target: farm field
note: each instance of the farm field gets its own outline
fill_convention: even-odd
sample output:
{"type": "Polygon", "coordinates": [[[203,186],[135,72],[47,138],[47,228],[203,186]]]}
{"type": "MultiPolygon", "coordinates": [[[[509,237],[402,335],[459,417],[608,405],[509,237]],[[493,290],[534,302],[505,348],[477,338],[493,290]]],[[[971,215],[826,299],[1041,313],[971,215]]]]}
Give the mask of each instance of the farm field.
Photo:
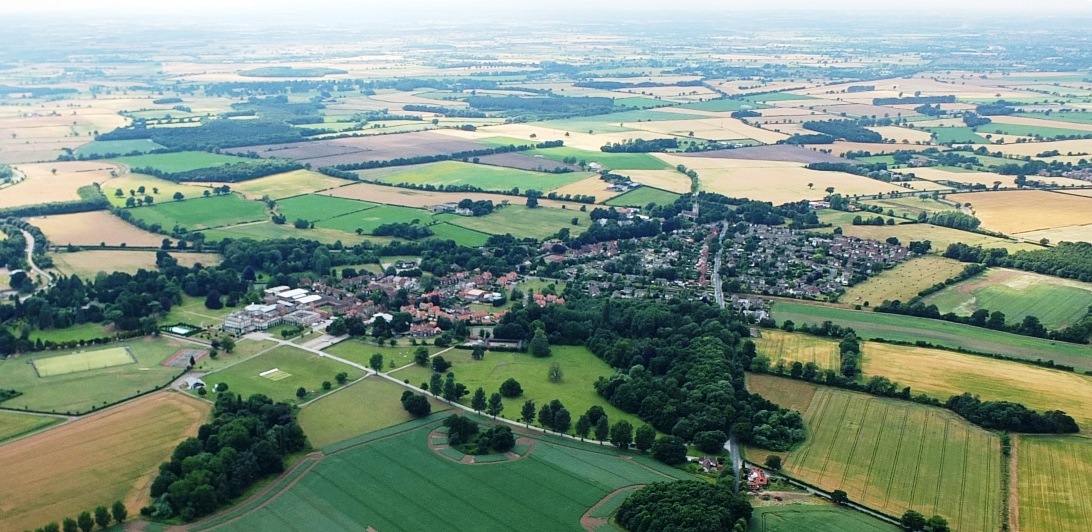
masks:
{"type": "Polygon", "coordinates": [[[454,240],[458,245],[472,247],[477,247],[485,245],[491,235],[486,233],[445,222],[429,226],[429,229],[435,234],[430,238],[440,240],[454,240]]]}
{"type": "Polygon", "coordinates": [[[640,455],[624,460],[609,448],[543,439],[536,441],[534,451],[525,459],[481,466],[465,466],[442,457],[426,447],[427,432],[439,425],[439,420],[327,456],[298,482],[264,506],[214,530],[226,532],[261,529],[293,530],[336,529],[424,530],[437,528],[468,529],[488,528],[521,529],[529,523],[546,530],[577,529],[583,513],[610,492],[624,486],[686,478],[687,474],[664,467],[640,455]],[[443,501],[458,511],[447,511],[437,507],[404,504],[407,492],[420,500],[443,501]]]}
{"type": "MultiPolygon", "coordinates": [[[[411,189],[367,183],[358,183],[321,192],[320,194],[381,204],[409,207],[424,207],[446,203],[456,203],[465,198],[476,200],[492,200],[496,205],[504,202],[517,203],[526,201],[521,197],[492,193],[470,192],[439,192],[411,189]]],[[[540,207],[560,208],[564,205],[571,209],[579,209],[579,204],[572,202],[558,201],[540,198],[539,203],[540,207]]]]}
{"type": "Polygon", "coordinates": [[[627,176],[636,183],[662,190],[678,195],[690,192],[693,184],[691,178],[675,169],[662,169],[660,170],[627,170],[619,173],[627,176]]]}
{"type": "Polygon", "coordinates": [[[1040,241],[1045,238],[1051,243],[1068,242],[1092,242],[1092,224],[1087,225],[1079,225],[1059,227],[1050,229],[1020,233],[1018,237],[1032,241],[1040,241]]]}
{"type": "Polygon", "coordinates": [[[941,144],[965,143],[976,144],[984,144],[988,143],[987,139],[982,136],[986,133],[977,133],[968,127],[932,127],[925,129],[935,136],[936,143],[941,144]]]}
{"type": "Polygon", "coordinates": [[[414,209],[405,207],[386,205],[363,210],[332,218],[320,220],[315,223],[315,227],[341,231],[347,233],[355,233],[357,229],[362,229],[364,233],[370,233],[377,227],[384,224],[401,223],[412,223],[414,219],[425,225],[432,220],[432,213],[421,209],[414,209]]]}
{"type": "Polygon", "coordinates": [[[203,231],[208,242],[214,242],[229,238],[233,239],[250,238],[257,240],[263,240],[293,238],[305,238],[327,244],[333,244],[340,241],[349,246],[364,241],[385,242],[390,239],[367,235],[359,236],[354,233],[349,233],[337,230],[318,227],[301,230],[295,228],[293,224],[289,223],[278,225],[269,221],[242,223],[241,224],[203,231]]]}
{"type": "Polygon", "coordinates": [[[81,413],[100,408],[167,384],[181,373],[180,369],[162,366],[162,362],[187,345],[177,340],[161,337],[156,339],[146,338],[111,344],[112,348],[128,347],[137,363],[78,372],[39,377],[34,365],[40,360],[67,354],[104,349],[100,346],[66,351],[48,351],[11,357],[0,361],[0,388],[21,391],[21,395],[3,402],[2,407],[52,413],[81,413]]]}
{"type": "Polygon", "coordinates": [[[102,183],[110,179],[111,173],[119,170],[118,166],[102,161],[81,161],[79,162],[58,162],[14,165],[15,170],[23,172],[27,179],[0,190],[0,208],[16,207],[43,203],[73,201],[80,200],[78,189],[97,183],[102,183]]]}
{"type": "Polygon", "coordinates": [[[999,523],[1001,460],[999,437],[976,427],[947,411],[896,400],[891,400],[774,377],[748,375],[748,389],[761,395],[778,388],[809,387],[816,388],[810,403],[803,412],[809,434],[804,443],[786,454],[783,468],[794,476],[828,490],[841,489],[853,500],[893,515],[901,515],[906,509],[914,509],[926,515],[941,514],[957,530],[994,530],[999,523]],[[960,470],[961,474],[943,474],[960,470]]]}
{"type": "Polygon", "coordinates": [[[93,141],[87,144],[81,146],[75,150],[75,156],[92,157],[99,157],[113,155],[127,155],[134,152],[140,152],[144,153],[164,148],[164,147],[148,139],[137,139],[135,140],[105,141],[93,141]]]}
{"type": "Polygon", "coordinates": [[[215,387],[218,383],[227,383],[230,391],[246,397],[259,392],[276,401],[299,402],[295,394],[299,387],[305,387],[310,395],[303,400],[308,400],[324,393],[321,387],[322,381],[329,381],[336,384],[335,375],[341,372],[347,373],[350,381],[361,377],[363,372],[357,368],[331,360],[323,358],[316,354],[289,346],[280,346],[268,352],[225,369],[205,376],[203,380],[211,387],[215,387]],[[266,376],[260,374],[274,369],[279,370],[266,376]]]}
{"type": "MultiPolygon", "coordinates": [[[[399,400],[405,388],[380,377],[371,376],[325,396],[301,409],[297,419],[313,447],[321,449],[331,444],[414,420],[403,408],[399,400]]],[[[452,408],[447,404],[430,398],[433,414],[452,408]]]]}
{"type": "Polygon", "coordinates": [[[1018,473],[1015,481],[1018,487],[1019,513],[1019,525],[1021,530],[1047,530],[1061,532],[1079,532],[1087,529],[1087,523],[1092,521],[1092,500],[1089,496],[1092,491],[1092,440],[1086,437],[1050,437],[1020,436],[1017,446],[1018,473]]]}
{"type": "Polygon", "coordinates": [[[1051,121],[1021,120],[1017,123],[1013,123],[1007,116],[996,120],[979,128],[982,132],[992,133],[995,137],[999,135],[1012,135],[1028,137],[1055,138],[1060,136],[1064,137],[1089,135],[1092,128],[1080,127],[1065,128],[1063,124],[1052,123],[1051,121]]]}
{"type": "MultiPolygon", "coordinates": [[[[634,129],[641,129],[640,123],[652,121],[685,120],[693,117],[692,115],[675,112],[668,110],[644,110],[640,111],[627,111],[587,117],[582,117],[542,122],[540,126],[567,131],[583,131],[592,130],[596,132],[627,131],[634,129]]],[[[663,105],[662,101],[657,105],[663,105]]]]}
{"type": "Polygon", "coordinates": [[[789,318],[797,324],[803,323],[818,324],[828,320],[840,325],[852,327],[862,339],[881,338],[888,340],[915,342],[921,340],[948,347],[999,354],[1032,360],[1039,359],[1049,360],[1087,370],[1092,368],[1092,346],[1057,342],[937,320],[864,311],[856,311],[832,307],[777,300],[772,309],[772,317],[780,323],[789,318]]]}
{"type": "MultiPolygon", "coordinates": [[[[495,166],[524,170],[543,172],[547,172],[562,169],[566,169],[576,172],[585,171],[578,166],[552,160],[539,156],[526,155],[522,153],[514,152],[483,156],[479,158],[479,163],[495,166]]],[[[514,141],[515,144],[523,144],[523,141],[514,141]]]]}
{"type": "Polygon", "coordinates": [[[149,225],[158,224],[166,229],[178,225],[194,230],[204,229],[266,219],[267,215],[264,204],[247,201],[233,194],[226,195],[157,204],[129,209],[134,218],[142,220],[149,225]]]}
{"type": "Polygon", "coordinates": [[[109,180],[101,184],[103,193],[114,207],[124,207],[129,197],[143,198],[146,194],[152,196],[156,203],[164,203],[172,201],[175,193],[182,193],[185,198],[199,198],[206,192],[211,192],[210,187],[177,183],[147,175],[129,173],[109,180]],[[118,190],[122,190],[122,196],[117,195],[118,190]],[[145,192],[138,192],[142,186],[145,192]]]}
{"type": "Polygon", "coordinates": [[[452,215],[445,221],[454,225],[490,234],[511,234],[517,237],[547,238],[557,233],[561,228],[568,228],[573,237],[582,233],[592,224],[589,213],[575,210],[536,208],[532,209],[522,205],[509,205],[486,216],[472,217],[452,215]],[[572,218],[578,219],[578,225],[572,225],[572,218]]]}
{"type": "Polygon", "coordinates": [[[147,502],[149,486],[159,464],[169,458],[175,446],[184,438],[196,434],[198,426],[207,418],[211,405],[177,393],[161,392],[14,442],[0,446],[0,473],[6,478],[18,478],[19,482],[0,485],[0,521],[13,530],[32,529],[100,505],[108,506],[115,500],[124,500],[132,515],[147,502]]]}
{"type": "Polygon", "coordinates": [[[875,205],[883,208],[885,211],[890,210],[894,212],[896,216],[915,219],[920,213],[924,212],[928,214],[944,211],[953,210],[952,206],[936,201],[930,198],[912,197],[904,197],[900,198],[890,198],[886,199],[870,200],[864,203],[871,205],[875,205]]]}
{"type": "Polygon", "coordinates": [[[901,529],[859,512],[830,504],[792,504],[761,507],[755,508],[747,530],[751,532],[797,532],[803,530],[811,532],[894,532],[901,529]]]}
{"type": "Polygon", "coordinates": [[[170,153],[142,155],[127,157],[120,157],[111,160],[114,162],[125,165],[132,169],[150,168],[167,173],[178,173],[208,168],[212,168],[237,163],[247,162],[249,159],[201,151],[184,151],[170,153]]]}
{"type": "Polygon", "coordinates": [[[287,217],[289,221],[300,219],[311,221],[325,220],[352,213],[376,207],[377,205],[365,202],[327,196],[307,194],[298,196],[290,197],[277,201],[277,211],[287,217]]]}
{"type": "Polygon", "coordinates": [[[31,224],[39,228],[52,244],[60,245],[95,246],[102,244],[113,246],[125,245],[130,246],[157,247],[161,245],[164,236],[140,229],[105,211],[95,211],[82,213],[36,217],[27,219],[31,224]]]}
{"type": "Polygon", "coordinates": [[[822,369],[834,369],[839,367],[840,357],[837,343],[829,339],[798,333],[789,333],[774,329],[763,329],[761,337],[752,339],[756,345],[758,353],[768,357],[771,361],[771,365],[776,364],[779,359],[783,359],[788,363],[799,361],[803,363],[813,362],[822,369]]]}
{"type": "Polygon", "coordinates": [[[1028,316],[1036,316],[1048,329],[1058,329],[1073,323],[1084,317],[1092,304],[1092,284],[1027,272],[1002,268],[993,268],[982,274],[951,286],[924,299],[923,303],[937,305],[941,313],[953,312],[959,315],[969,315],[979,309],[1003,312],[1010,323],[1018,323],[1028,316]]]}
{"type": "MultiPolygon", "coordinates": [[[[523,395],[513,399],[504,398],[505,408],[500,417],[515,420],[519,418],[522,405],[528,399],[534,400],[538,407],[554,399],[559,399],[572,414],[575,419],[593,405],[602,405],[612,424],[624,418],[637,428],[644,423],[639,419],[612,406],[596,394],[593,384],[600,376],[608,377],[615,371],[583,347],[569,346],[551,346],[552,355],[544,358],[536,358],[526,353],[488,352],[482,361],[473,361],[470,350],[452,350],[441,355],[454,366],[449,370],[455,373],[457,382],[465,384],[472,392],[479,386],[484,388],[488,395],[498,390],[501,384],[509,378],[515,378],[521,385],[524,391],[523,395]],[[553,362],[559,363],[565,375],[561,383],[551,383],[547,378],[547,370],[553,362]]],[[[415,365],[389,374],[395,378],[407,380],[414,385],[428,382],[433,372],[428,368],[415,365]]],[[[469,396],[463,400],[469,404],[469,396]]]]}
{"type": "Polygon", "coordinates": [[[521,190],[533,189],[547,192],[587,178],[590,174],[586,172],[573,172],[560,174],[544,173],[478,164],[449,161],[444,161],[430,164],[366,170],[357,172],[362,180],[393,184],[407,183],[416,185],[453,186],[469,185],[488,191],[507,191],[517,187],[521,190]]]}
{"type": "Polygon", "coordinates": [[[853,213],[847,213],[830,210],[821,210],[819,214],[820,222],[831,223],[836,227],[841,227],[845,235],[859,238],[883,241],[892,236],[903,242],[930,240],[934,251],[942,252],[952,243],[962,242],[969,245],[990,248],[1004,248],[1012,251],[1043,249],[1037,245],[928,224],[899,224],[891,226],[852,225],[853,213]]]}
{"type": "Polygon", "coordinates": [[[61,422],[64,419],[51,416],[2,411],[0,411],[0,443],[10,439],[19,437],[61,422]]]}
{"type": "Polygon", "coordinates": [[[596,203],[603,203],[610,199],[619,195],[619,191],[609,190],[610,184],[602,179],[597,173],[581,180],[563,186],[552,191],[560,196],[574,196],[581,195],[594,197],[596,203]]]}
{"type": "Polygon", "coordinates": [[[254,146],[224,150],[230,153],[241,153],[254,152],[264,157],[288,158],[311,164],[312,168],[375,161],[453,153],[483,149],[482,144],[434,132],[425,131],[394,135],[384,135],[254,146]]]}
{"type": "MultiPolygon", "coordinates": [[[[56,269],[66,275],[76,275],[86,279],[93,279],[98,272],[121,272],[134,273],[141,269],[156,270],[156,251],[110,250],[92,250],[69,253],[56,253],[50,256],[54,259],[56,269]]],[[[199,263],[206,266],[211,266],[219,263],[221,259],[219,255],[212,253],[171,252],[171,256],[177,260],[179,265],[189,267],[199,263]]]]}
{"type": "Polygon", "coordinates": [[[875,306],[886,300],[893,301],[898,300],[904,302],[916,296],[921,291],[955,276],[962,272],[966,265],[955,260],[932,255],[927,255],[914,258],[870,278],[862,283],[849,287],[839,299],[841,303],[853,305],[866,305],[875,306]]]}
{"type": "Polygon", "coordinates": [[[655,170],[667,168],[666,164],[653,155],[642,153],[611,153],[588,151],[576,148],[564,147],[537,149],[528,151],[523,153],[534,156],[539,156],[556,161],[562,161],[566,158],[575,158],[579,161],[585,161],[589,163],[597,163],[612,170],[655,170]]]}
{"type": "MultiPolygon", "coordinates": [[[[394,361],[396,367],[401,367],[414,362],[414,352],[419,347],[404,343],[394,346],[378,346],[373,343],[354,339],[349,339],[327,348],[323,351],[341,357],[362,365],[368,365],[370,357],[377,352],[384,356],[384,372],[389,371],[389,362],[394,361]]],[[[443,350],[432,345],[426,346],[431,356],[443,350]]]]}
{"type": "Polygon", "coordinates": [[[679,194],[647,186],[644,186],[615,197],[605,202],[609,206],[630,206],[643,208],[650,203],[654,203],[658,205],[672,205],[679,196],[679,194]]]}
{"type": "Polygon", "coordinates": [[[297,170],[291,172],[264,177],[239,183],[228,184],[233,191],[241,193],[248,199],[258,199],[267,195],[274,200],[278,199],[326,190],[349,184],[347,180],[336,178],[308,170],[297,170]]]}
{"type": "MultiPolygon", "coordinates": [[[[1058,194],[1045,191],[1028,190],[961,194],[955,197],[958,201],[970,203],[975,214],[982,222],[985,227],[1008,234],[1017,234],[1058,227],[1092,224],[1092,200],[1068,194],[1058,194]]],[[[1092,230],[1088,235],[1092,238],[1092,230]]]]}

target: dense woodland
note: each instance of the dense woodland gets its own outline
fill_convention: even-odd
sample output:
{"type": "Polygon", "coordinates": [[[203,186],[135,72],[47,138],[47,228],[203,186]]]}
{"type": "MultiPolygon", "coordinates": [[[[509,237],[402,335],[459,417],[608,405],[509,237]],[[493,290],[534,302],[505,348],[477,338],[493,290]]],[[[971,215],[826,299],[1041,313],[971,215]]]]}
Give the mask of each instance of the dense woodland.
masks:
{"type": "Polygon", "coordinates": [[[176,182],[208,182],[235,183],[304,168],[306,166],[293,160],[281,159],[265,159],[236,163],[182,172],[166,172],[153,167],[133,168],[134,173],[150,175],[176,182]]]}
{"type": "Polygon", "coordinates": [[[828,135],[837,139],[842,139],[853,142],[872,143],[879,143],[883,142],[883,138],[881,134],[864,128],[855,121],[851,120],[835,120],[831,121],[808,121],[803,123],[802,128],[828,135]]]}
{"type": "Polygon", "coordinates": [[[628,530],[637,531],[681,530],[717,532],[745,532],[753,510],[746,496],[736,496],[728,486],[700,481],[682,481],[667,483],[654,483],[630,495],[622,504],[616,516],[617,522],[628,530]]]}

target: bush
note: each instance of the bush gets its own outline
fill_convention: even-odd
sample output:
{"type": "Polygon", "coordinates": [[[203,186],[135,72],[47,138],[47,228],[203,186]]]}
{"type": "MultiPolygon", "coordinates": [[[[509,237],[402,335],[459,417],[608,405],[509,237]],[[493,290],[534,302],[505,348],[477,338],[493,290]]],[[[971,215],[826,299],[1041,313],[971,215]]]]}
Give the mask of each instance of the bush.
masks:
{"type": "Polygon", "coordinates": [[[510,378],[502,383],[499,390],[502,396],[506,398],[514,398],[522,395],[523,391],[520,383],[513,378],[510,378]]]}

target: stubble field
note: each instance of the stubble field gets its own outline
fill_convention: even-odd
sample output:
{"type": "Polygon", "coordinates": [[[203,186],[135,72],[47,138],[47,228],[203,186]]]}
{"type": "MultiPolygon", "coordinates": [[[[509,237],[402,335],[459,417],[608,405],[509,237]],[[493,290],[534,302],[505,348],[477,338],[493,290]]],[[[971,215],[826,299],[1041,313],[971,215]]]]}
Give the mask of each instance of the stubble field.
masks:
{"type": "Polygon", "coordinates": [[[157,247],[161,245],[164,236],[142,230],[105,211],[39,217],[27,219],[31,224],[41,229],[52,244],[60,245],[97,246],[101,243],[112,246],[124,245],[131,246],[146,246],[157,247]]]}
{"type": "Polygon", "coordinates": [[[958,275],[966,265],[954,260],[932,255],[927,255],[912,259],[850,288],[840,297],[839,302],[854,305],[867,303],[871,306],[875,306],[886,300],[892,301],[897,300],[905,302],[923,290],[958,275]]]}
{"type": "Polygon", "coordinates": [[[1046,530],[1060,532],[1079,532],[1087,530],[1087,524],[1092,521],[1092,441],[1086,437],[1048,437],[1020,436],[1017,448],[1018,470],[1017,479],[1019,507],[1019,525],[1021,530],[1046,530]]]}

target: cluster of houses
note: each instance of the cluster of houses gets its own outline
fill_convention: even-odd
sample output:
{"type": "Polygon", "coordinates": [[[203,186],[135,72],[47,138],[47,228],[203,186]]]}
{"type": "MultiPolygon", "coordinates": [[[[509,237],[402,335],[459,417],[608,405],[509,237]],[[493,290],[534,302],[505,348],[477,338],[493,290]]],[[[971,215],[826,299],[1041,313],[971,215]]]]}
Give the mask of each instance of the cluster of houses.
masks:
{"type": "Polygon", "coordinates": [[[286,285],[264,289],[264,302],[247,305],[243,310],[233,312],[226,317],[222,329],[233,334],[243,334],[255,331],[263,331],[282,324],[290,324],[303,327],[311,326],[330,316],[332,307],[340,307],[340,301],[331,301],[325,296],[317,294],[303,288],[292,289],[286,285]]]}

